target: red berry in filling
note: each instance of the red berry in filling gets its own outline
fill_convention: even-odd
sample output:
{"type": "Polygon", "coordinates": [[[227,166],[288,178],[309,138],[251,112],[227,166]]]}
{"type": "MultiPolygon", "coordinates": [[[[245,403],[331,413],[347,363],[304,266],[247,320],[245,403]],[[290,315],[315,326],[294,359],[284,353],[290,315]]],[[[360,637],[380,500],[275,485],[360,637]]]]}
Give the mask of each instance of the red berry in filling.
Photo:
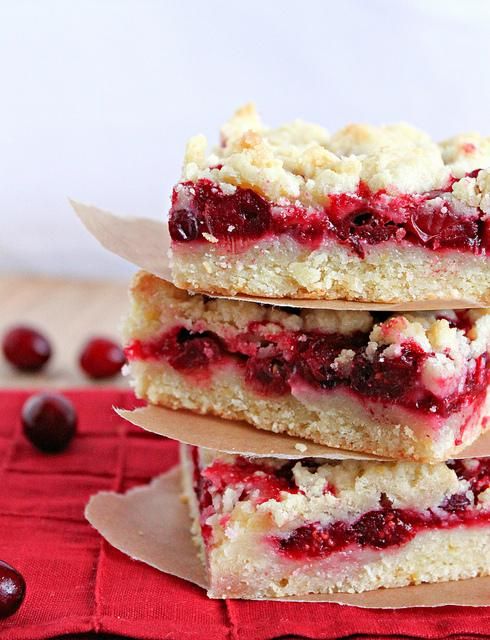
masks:
{"type": "Polygon", "coordinates": [[[51,346],[47,338],[34,328],[27,326],[17,326],[9,330],[4,336],[2,343],[3,352],[6,358],[13,366],[22,371],[29,371],[33,372],[38,371],[43,368],[50,358],[52,351],[51,346]]]}
{"type": "Polygon", "coordinates": [[[363,242],[370,245],[380,243],[395,238],[398,232],[400,227],[391,220],[385,219],[378,214],[368,211],[357,211],[352,215],[344,219],[337,228],[338,236],[345,241],[349,241],[358,254],[364,256],[363,242]]]}
{"type": "Polygon", "coordinates": [[[21,574],[16,569],[4,562],[0,560],[0,618],[6,618],[14,614],[19,608],[24,600],[26,589],[25,581],[21,574]]]}
{"type": "Polygon", "coordinates": [[[261,237],[269,229],[271,218],[269,206],[266,201],[253,191],[249,189],[237,189],[233,195],[215,194],[205,203],[203,215],[210,233],[217,238],[244,238],[249,239],[261,237]]]}
{"type": "Polygon", "coordinates": [[[360,353],[355,357],[351,374],[351,387],[356,391],[365,395],[398,401],[407,396],[417,380],[417,374],[426,355],[415,343],[408,343],[401,346],[401,354],[397,357],[386,357],[381,354],[376,354],[372,360],[368,359],[364,353],[360,353]]]}
{"type": "Polygon", "coordinates": [[[415,536],[413,525],[407,517],[405,512],[398,510],[383,510],[370,512],[361,517],[353,526],[359,544],[363,546],[367,545],[376,548],[384,548],[389,546],[403,544],[415,536]]]}
{"type": "Polygon", "coordinates": [[[79,360],[80,365],[84,372],[90,377],[96,379],[108,378],[117,375],[126,361],[124,353],[120,346],[112,340],[104,338],[93,338],[86,343],[81,352],[79,360]]]}
{"type": "Polygon", "coordinates": [[[365,334],[359,333],[358,334],[347,336],[339,334],[332,334],[316,336],[307,336],[306,340],[298,341],[298,348],[299,352],[296,362],[296,370],[304,379],[313,384],[319,385],[323,388],[331,388],[342,381],[338,372],[331,367],[333,362],[343,348],[355,348],[358,344],[362,344],[366,339],[365,334]]]}
{"type": "MultiPolygon", "coordinates": [[[[194,184],[189,183],[192,199],[191,208],[172,208],[169,218],[169,230],[172,240],[179,242],[185,242],[201,239],[204,231],[219,239],[253,239],[261,237],[269,230],[271,223],[271,215],[269,203],[251,189],[237,188],[233,194],[224,194],[221,189],[208,180],[201,180],[194,184]]],[[[174,190],[173,205],[177,207],[178,195],[174,190]]]]}
{"type": "Polygon", "coordinates": [[[322,556],[334,551],[339,551],[346,547],[354,541],[353,533],[345,523],[338,522],[326,528],[321,527],[318,523],[309,524],[298,528],[287,537],[279,540],[279,550],[292,559],[300,559],[306,557],[313,558],[322,556]]]}
{"type": "Polygon", "coordinates": [[[223,355],[223,350],[219,338],[211,332],[206,332],[202,334],[192,334],[185,330],[181,330],[177,337],[177,341],[169,356],[169,362],[175,369],[187,371],[203,369],[207,368],[210,364],[219,360],[223,355]]]}
{"type": "Polygon", "coordinates": [[[279,356],[263,357],[250,357],[246,363],[245,376],[246,380],[257,393],[280,396],[289,392],[290,388],[288,380],[290,373],[290,366],[279,356]]]}
{"type": "Polygon", "coordinates": [[[445,248],[472,249],[477,247],[479,243],[478,230],[478,223],[476,219],[468,219],[455,215],[449,210],[449,206],[445,203],[443,212],[442,208],[425,211],[421,210],[411,215],[408,225],[409,229],[423,245],[426,245],[433,249],[445,248]]]}
{"type": "Polygon", "coordinates": [[[199,227],[197,219],[194,213],[187,209],[179,209],[172,212],[169,218],[169,232],[172,240],[184,242],[197,240],[200,235],[199,227]]]}
{"type": "Polygon", "coordinates": [[[66,398],[58,394],[48,394],[42,393],[30,397],[23,406],[21,415],[24,434],[35,447],[45,452],[60,452],[66,448],[75,434],[77,425],[77,415],[72,403],[66,398]]]}

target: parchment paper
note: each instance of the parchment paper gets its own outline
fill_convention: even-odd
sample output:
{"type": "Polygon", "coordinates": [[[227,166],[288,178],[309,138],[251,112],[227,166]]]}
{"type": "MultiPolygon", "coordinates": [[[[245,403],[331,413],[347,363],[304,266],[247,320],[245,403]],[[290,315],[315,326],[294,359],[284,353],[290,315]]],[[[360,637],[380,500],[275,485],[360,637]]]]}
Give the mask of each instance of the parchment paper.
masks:
{"type": "MultiPolygon", "coordinates": [[[[227,420],[209,415],[201,415],[181,410],[174,410],[151,405],[131,411],[115,408],[119,415],[133,424],[153,433],[171,438],[188,444],[229,453],[258,456],[268,456],[292,459],[315,457],[340,460],[345,459],[388,460],[380,456],[332,448],[299,438],[258,429],[247,423],[231,420],[227,420]]],[[[460,459],[474,457],[490,457],[490,431],[454,457],[460,459]]]]}

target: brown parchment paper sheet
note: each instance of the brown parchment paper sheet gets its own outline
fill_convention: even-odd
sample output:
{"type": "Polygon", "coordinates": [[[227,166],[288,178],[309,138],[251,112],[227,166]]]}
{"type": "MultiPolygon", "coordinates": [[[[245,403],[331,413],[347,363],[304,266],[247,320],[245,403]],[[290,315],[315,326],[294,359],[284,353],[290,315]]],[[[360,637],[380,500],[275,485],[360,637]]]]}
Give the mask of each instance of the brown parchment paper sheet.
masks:
{"type": "MultiPolygon", "coordinates": [[[[87,205],[71,200],[71,204],[80,220],[91,234],[108,250],[141,268],[172,283],[169,255],[170,240],[166,224],[158,221],[142,217],[124,217],[87,205]]],[[[431,300],[391,304],[375,303],[365,303],[352,301],[272,298],[266,298],[243,295],[237,295],[232,299],[282,306],[301,308],[343,310],[402,311],[477,308],[483,306],[472,302],[461,300],[431,300]]],[[[212,294],[217,298],[227,298],[227,296],[212,294]]]]}
{"type": "MultiPolygon", "coordinates": [[[[104,491],[93,496],[86,507],[85,516],[90,523],[111,545],[132,558],[143,562],[161,571],[184,579],[206,589],[207,579],[190,534],[190,519],[186,505],[181,501],[180,468],[176,467],[169,472],[154,479],[150,484],[130,490],[125,494],[104,491]]],[[[490,606],[490,576],[455,582],[420,585],[394,589],[384,589],[358,594],[313,595],[294,598],[281,598],[282,601],[329,602],[366,608],[382,608],[391,609],[411,607],[430,607],[450,605],[490,606]]]]}
{"type": "MultiPolygon", "coordinates": [[[[372,454],[355,452],[328,447],[300,438],[258,429],[247,423],[219,418],[214,416],[194,414],[183,410],[174,410],[152,405],[148,405],[131,411],[115,408],[119,415],[133,424],[150,432],[189,444],[209,449],[213,449],[229,453],[263,457],[268,456],[281,458],[296,459],[307,457],[316,457],[339,460],[348,459],[373,460],[383,461],[388,459],[372,454]],[[307,446],[304,451],[302,445],[307,446]]],[[[474,443],[454,457],[459,459],[490,456],[490,432],[487,432],[474,443]]]]}

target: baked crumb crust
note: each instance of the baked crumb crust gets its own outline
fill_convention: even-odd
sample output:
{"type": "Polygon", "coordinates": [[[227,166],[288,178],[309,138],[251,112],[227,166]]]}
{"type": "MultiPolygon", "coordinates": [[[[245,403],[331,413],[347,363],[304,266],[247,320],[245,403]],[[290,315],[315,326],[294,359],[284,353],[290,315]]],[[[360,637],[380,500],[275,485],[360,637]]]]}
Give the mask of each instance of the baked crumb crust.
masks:
{"type": "Polygon", "coordinates": [[[490,305],[490,281],[488,257],[453,251],[436,252],[417,247],[411,247],[387,243],[370,247],[363,259],[340,244],[330,241],[314,251],[302,247],[292,239],[272,237],[255,242],[248,248],[236,254],[213,243],[186,245],[175,244],[172,251],[172,271],[174,283],[180,288],[210,294],[234,296],[240,294],[262,297],[298,299],[350,300],[363,302],[398,303],[425,300],[466,300],[471,304],[490,305]]]}

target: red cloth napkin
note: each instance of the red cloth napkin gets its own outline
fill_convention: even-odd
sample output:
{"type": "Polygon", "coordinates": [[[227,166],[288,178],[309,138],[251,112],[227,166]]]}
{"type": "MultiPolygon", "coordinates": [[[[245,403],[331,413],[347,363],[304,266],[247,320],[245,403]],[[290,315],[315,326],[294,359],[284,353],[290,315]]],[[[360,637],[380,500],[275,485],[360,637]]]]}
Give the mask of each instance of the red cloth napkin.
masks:
{"type": "Polygon", "coordinates": [[[84,506],[91,495],[100,490],[125,491],[172,467],[177,461],[177,447],[173,441],[148,434],[114,415],[112,405],[132,408],[136,403],[131,393],[117,390],[67,391],[79,414],[79,433],[67,452],[51,456],[37,452],[23,436],[20,427],[20,409],[29,392],[20,391],[0,391],[0,558],[20,569],[27,582],[27,598],[17,614],[0,622],[0,638],[35,640],[59,635],[94,631],[119,634],[143,639],[236,640],[265,640],[287,636],[314,638],[343,638],[349,636],[438,638],[455,637],[490,637],[490,608],[447,607],[432,609],[408,609],[395,611],[367,610],[331,604],[283,603],[209,600],[199,588],[130,559],[107,544],[83,518],[84,506]]]}

